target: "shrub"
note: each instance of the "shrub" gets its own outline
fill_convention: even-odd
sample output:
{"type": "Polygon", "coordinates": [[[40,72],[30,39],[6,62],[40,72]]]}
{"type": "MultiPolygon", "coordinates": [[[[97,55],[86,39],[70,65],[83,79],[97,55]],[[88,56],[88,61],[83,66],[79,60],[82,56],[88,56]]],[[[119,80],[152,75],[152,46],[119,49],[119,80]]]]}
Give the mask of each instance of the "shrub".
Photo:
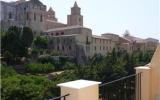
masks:
{"type": "Polygon", "coordinates": [[[75,63],[70,62],[66,62],[63,67],[65,69],[74,69],[76,67],[75,63]]]}
{"type": "Polygon", "coordinates": [[[9,76],[17,75],[16,71],[10,66],[5,65],[1,64],[0,67],[1,65],[1,78],[5,78],[9,76]]]}
{"type": "Polygon", "coordinates": [[[52,87],[52,82],[47,79],[43,77],[30,75],[27,76],[23,75],[18,75],[14,76],[10,76],[6,78],[3,78],[2,81],[2,86],[1,90],[2,96],[1,94],[2,100],[44,100],[46,96],[46,91],[47,93],[48,89],[52,87]]]}
{"type": "Polygon", "coordinates": [[[31,63],[26,65],[26,69],[28,72],[35,73],[45,73],[53,71],[55,68],[53,64],[49,63],[43,63],[45,64],[39,63],[31,63]]]}
{"type": "Polygon", "coordinates": [[[39,55],[38,62],[45,63],[50,63],[54,64],[54,60],[52,59],[50,55],[41,55],[40,57],[39,55]]]}

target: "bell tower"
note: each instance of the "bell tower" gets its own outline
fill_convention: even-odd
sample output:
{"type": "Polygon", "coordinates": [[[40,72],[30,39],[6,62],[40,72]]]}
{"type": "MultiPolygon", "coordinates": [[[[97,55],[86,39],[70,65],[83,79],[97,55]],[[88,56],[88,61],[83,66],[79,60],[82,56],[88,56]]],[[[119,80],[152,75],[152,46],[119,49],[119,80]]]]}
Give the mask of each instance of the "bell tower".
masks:
{"type": "Polygon", "coordinates": [[[69,26],[78,25],[83,26],[83,16],[81,14],[81,9],[82,8],[78,7],[77,2],[75,2],[73,7],[71,9],[71,14],[67,16],[67,23],[69,26]]]}

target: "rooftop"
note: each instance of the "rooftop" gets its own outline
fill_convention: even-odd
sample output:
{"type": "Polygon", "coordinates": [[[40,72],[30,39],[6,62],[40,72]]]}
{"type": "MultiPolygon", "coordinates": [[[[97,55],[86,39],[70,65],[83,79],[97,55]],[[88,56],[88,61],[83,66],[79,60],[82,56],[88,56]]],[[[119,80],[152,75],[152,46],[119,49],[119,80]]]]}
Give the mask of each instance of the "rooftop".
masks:
{"type": "Polygon", "coordinates": [[[62,27],[54,29],[50,29],[45,32],[55,31],[62,30],[72,29],[81,28],[85,28],[85,27],[77,25],[73,25],[75,26],[70,26],[62,27]]]}
{"type": "Polygon", "coordinates": [[[93,38],[105,39],[109,39],[109,38],[101,36],[96,35],[92,35],[93,38]]]}

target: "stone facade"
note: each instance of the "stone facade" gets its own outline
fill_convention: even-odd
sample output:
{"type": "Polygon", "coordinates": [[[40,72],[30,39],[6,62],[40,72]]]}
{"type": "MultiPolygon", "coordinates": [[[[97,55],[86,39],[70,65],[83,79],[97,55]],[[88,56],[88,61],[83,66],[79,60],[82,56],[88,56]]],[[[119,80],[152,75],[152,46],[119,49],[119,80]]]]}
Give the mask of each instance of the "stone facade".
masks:
{"type": "Polygon", "coordinates": [[[8,2],[1,1],[1,16],[0,20],[2,29],[6,29],[10,26],[16,25],[17,26],[23,27],[24,26],[28,26],[32,28],[32,30],[38,33],[42,33],[41,35],[48,38],[49,40],[48,48],[50,51],[54,50],[58,51],[64,55],[67,56],[71,56],[77,58],[79,62],[81,62],[85,61],[87,57],[91,57],[95,54],[100,54],[105,55],[113,50],[114,47],[117,50],[124,50],[130,53],[134,51],[140,51],[155,50],[158,44],[159,44],[158,40],[150,38],[146,39],[142,39],[137,37],[130,36],[128,31],[126,31],[124,36],[122,38],[118,35],[110,33],[106,33],[101,35],[102,36],[97,36],[92,34],[92,30],[83,26],[83,17],[81,14],[81,8],[77,5],[76,1],[71,9],[71,14],[67,16],[67,24],[62,23],[57,21],[59,20],[56,17],[55,11],[51,8],[49,8],[48,12],[46,9],[46,5],[42,4],[43,3],[38,0],[31,0],[27,1],[23,0],[18,0],[20,1],[6,3],[8,2]]]}
{"type": "Polygon", "coordinates": [[[102,36],[107,37],[112,40],[115,44],[116,47],[115,48],[120,50],[124,50],[128,52],[129,53],[131,53],[135,51],[143,51],[141,52],[148,51],[154,51],[157,47],[159,43],[160,42],[156,39],[150,38],[144,39],[137,37],[131,36],[128,32],[127,30],[127,35],[125,31],[125,35],[122,37],[121,37],[118,35],[112,33],[108,33],[102,34],[102,36]]]}
{"type": "Polygon", "coordinates": [[[78,7],[77,2],[75,2],[74,7],[71,8],[71,15],[68,15],[68,22],[67,20],[68,25],[72,26],[73,25],[78,25],[83,26],[83,16],[81,14],[81,8],[78,7]]]}
{"type": "MultiPolygon", "coordinates": [[[[12,23],[16,23],[14,25],[21,27],[27,26],[31,28],[35,32],[43,32],[44,28],[44,25],[45,21],[44,21],[46,17],[46,6],[41,3],[40,1],[36,0],[24,1],[26,0],[19,0],[21,1],[11,2],[5,2],[1,1],[1,7],[5,6],[6,7],[4,4],[10,5],[14,11],[7,10],[7,13],[6,11],[5,13],[5,9],[1,9],[4,10],[4,12],[0,13],[3,15],[1,16],[9,16],[7,17],[3,18],[2,17],[1,22],[5,22],[0,24],[3,26],[2,27],[9,21],[7,20],[11,20],[12,23]]],[[[7,28],[5,25],[4,28],[5,29],[7,29],[9,26],[13,26],[13,24],[7,24],[7,28]]],[[[9,7],[6,8],[9,9],[9,7]]]]}

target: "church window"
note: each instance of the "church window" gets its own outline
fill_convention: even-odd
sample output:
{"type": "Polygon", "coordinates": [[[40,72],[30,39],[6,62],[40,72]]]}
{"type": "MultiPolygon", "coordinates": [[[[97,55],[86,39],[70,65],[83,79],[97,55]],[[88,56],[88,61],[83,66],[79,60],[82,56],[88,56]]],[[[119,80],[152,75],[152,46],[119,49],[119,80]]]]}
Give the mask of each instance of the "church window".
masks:
{"type": "Polygon", "coordinates": [[[56,36],[60,34],[58,33],[57,31],[56,36]]]}
{"type": "Polygon", "coordinates": [[[61,35],[64,35],[64,32],[61,32],[61,35]]]}
{"type": "Polygon", "coordinates": [[[40,18],[41,23],[43,21],[43,17],[41,13],[40,18]]]}
{"type": "Polygon", "coordinates": [[[71,50],[71,46],[69,46],[69,50],[71,50]]]}
{"type": "Polygon", "coordinates": [[[57,50],[59,50],[59,46],[57,46],[57,50]]]}
{"type": "Polygon", "coordinates": [[[79,18],[79,22],[81,22],[81,18],[79,18]]]}
{"type": "Polygon", "coordinates": [[[12,19],[12,13],[10,11],[9,15],[9,19],[12,19]]]}
{"type": "Polygon", "coordinates": [[[64,46],[62,46],[62,50],[64,50],[64,46]]]}
{"type": "Polygon", "coordinates": [[[27,20],[29,20],[29,12],[27,12],[27,20]]]}
{"type": "Polygon", "coordinates": [[[34,13],[34,20],[36,20],[36,13],[34,13]]]}
{"type": "Polygon", "coordinates": [[[86,42],[89,43],[89,37],[87,36],[86,38],[86,42]]]}

